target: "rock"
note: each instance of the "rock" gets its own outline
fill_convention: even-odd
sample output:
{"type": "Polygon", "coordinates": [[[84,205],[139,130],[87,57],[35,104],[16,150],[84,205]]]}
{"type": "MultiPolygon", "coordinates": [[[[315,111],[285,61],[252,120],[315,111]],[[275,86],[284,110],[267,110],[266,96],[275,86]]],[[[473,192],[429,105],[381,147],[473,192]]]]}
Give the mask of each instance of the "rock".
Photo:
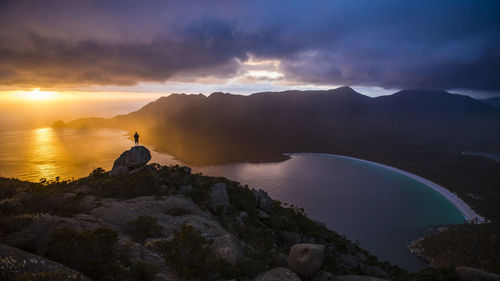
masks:
{"type": "Polygon", "coordinates": [[[299,233],[293,232],[283,231],[283,236],[285,241],[288,245],[292,245],[299,244],[301,241],[301,236],[299,233]]]}
{"type": "Polygon", "coordinates": [[[238,260],[244,257],[244,254],[242,244],[233,234],[227,234],[219,238],[215,239],[211,246],[211,248],[214,252],[216,256],[223,260],[232,265],[236,265],[238,260]]]}
{"type": "Polygon", "coordinates": [[[193,186],[191,185],[182,185],[179,189],[178,193],[183,195],[187,195],[193,190],[193,186]]]}
{"type": "Polygon", "coordinates": [[[175,196],[144,196],[126,200],[120,201],[113,199],[102,199],[99,206],[88,211],[88,214],[79,213],[71,217],[65,217],[50,215],[40,215],[35,217],[32,223],[28,228],[28,233],[36,237],[35,244],[38,253],[44,253],[53,231],[59,228],[66,227],[80,231],[87,229],[91,230],[101,227],[110,228],[118,232],[121,239],[128,238],[128,234],[125,230],[127,222],[136,219],[140,216],[150,216],[158,218],[158,224],[164,228],[163,233],[168,236],[173,234],[173,232],[181,229],[182,224],[187,224],[191,225],[200,231],[207,238],[214,239],[229,234],[211,215],[202,210],[191,199],[175,196]],[[176,209],[181,209],[186,210],[187,215],[179,216],[170,216],[165,214],[176,209]]]}
{"type": "Polygon", "coordinates": [[[455,270],[458,276],[460,281],[500,281],[500,275],[499,275],[478,269],[469,267],[457,267],[455,270]]]}
{"type": "Polygon", "coordinates": [[[279,267],[263,273],[254,278],[253,281],[301,281],[301,279],[292,271],[288,269],[283,267],[279,267]]]}
{"type": "Polygon", "coordinates": [[[23,200],[23,201],[27,201],[31,198],[31,194],[27,192],[23,191],[23,192],[18,193],[13,196],[13,198],[17,198],[23,200]]]}
{"type": "Polygon", "coordinates": [[[124,152],[115,160],[113,167],[110,173],[110,175],[118,176],[127,174],[129,171],[140,168],[144,166],[151,160],[151,156],[150,152],[146,147],[142,146],[135,146],[130,149],[124,152]]]}
{"type": "Polygon", "coordinates": [[[84,281],[91,281],[81,273],[71,269],[63,265],[33,254],[2,244],[0,244],[0,269],[1,275],[8,276],[15,276],[24,273],[30,273],[53,272],[57,271],[68,275],[68,279],[75,280],[79,277],[84,281]]]}
{"type": "Polygon", "coordinates": [[[258,210],[258,217],[264,219],[270,218],[270,216],[266,211],[262,210],[258,210]]]}
{"type": "Polygon", "coordinates": [[[335,276],[334,281],[387,281],[386,279],[382,279],[371,276],[365,275],[343,275],[339,276],[335,276]]]}
{"type": "Polygon", "coordinates": [[[229,204],[229,197],[227,191],[227,187],[225,183],[218,183],[211,187],[210,198],[209,204],[213,212],[214,211],[215,212],[218,206],[225,206],[229,204]]]}
{"type": "Polygon", "coordinates": [[[362,252],[358,252],[357,251],[356,256],[360,262],[364,263],[367,262],[368,259],[366,255],[362,252]]]}
{"type": "Polygon", "coordinates": [[[134,262],[142,261],[157,265],[161,267],[166,266],[165,259],[153,251],[149,250],[147,247],[143,247],[141,244],[134,242],[130,240],[119,240],[117,243],[117,248],[127,253],[130,260],[134,262]]]}
{"type": "Polygon", "coordinates": [[[63,200],[70,200],[75,198],[76,197],[76,193],[72,193],[72,192],[70,193],[63,193],[62,196],[63,200]]]}
{"type": "Polygon", "coordinates": [[[159,197],[153,196],[142,196],[123,201],[117,201],[103,202],[101,206],[92,210],[90,214],[95,217],[100,219],[116,228],[120,233],[127,222],[135,219],[140,216],[150,216],[158,218],[158,224],[163,226],[165,235],[171,234],[175,231],[180,229],[182,224],[189,224],[201,231],[207,238],[213,238],[222,236],[228,234],[213,217],[199,208],[193,201],[187,198],[176,196],[163,196],[159,197]],[[174,209],[184,209],[188,214],[181,216],[171,216],[165,215],[174,209]]]}
{"type": "Polygon", "coordinates": [[[273,211],[274,207],[274,202],[268,195],[264,190],[260,189],[258,191],[254,191],[254,196],[255,196],[258,203],[258,207],[263,210],[267,212],[267,213],[271,213],[273,211]]]}
{"type": "Polygon", "coordinates": [[[161,193],[167,193],[168,191],[169,190],[167,185],[163,184],[161,184],[159,189],[161,193]]]}
{"type": "Polygon", "coordinates": [[[345,266],[345,267],[349,269],[358,267],[358,262],[355,257],[350,255],[340,254],[340,257],[341,261],[345,266]]]}
{"type": "Polygon", "coordinates": [[[80,202],[81,207],[86,210],[90,210],[96,208],[97,206],[96,197],[92,195],[85,195],[80,202]]]}
{"type": "Polygon", "coordinates": [[[334,279],[333,273],[332,275],[331,273],[324,271],[319,271],[311,277],[310,281],[333,281],[334,279]]]}
{"type": "Polygon", "coordinates": [[[248,213],[244,211],[240,211],[240,213],[239,211],[236,217],[237,223],[241,226],[245,225],[245,221],[249,218],[248,213]]]}
{"type": "Polygon", "coordinates": [[[91,190],[90,188],[86,186],[81,186],[83,187],[80,187],[74,190],[74,192],[79,193],[88,194],[92,192],[92,188],[91,190]]]}
{"type": "Polygon", "coordinates": [[[367,274],[376,276],[384,278],[388,278],[391,276],[381,268],[379,266],[375,266],[375,265],[373,266],[369,266],[365,268],[365,273],[367,274]]]}
{"type": "Polygon", "coordinates": [[[320,269],[323,263],[325,247],[324,245],[316,244],[297,244],[291,247],[288,259],[288,267],[301,277],[310,277],[320,269]]]}
{"type": "Polygon", "coordinates": [[[129,173],[129,169],[125,166],[113,166],[113,168],[110,172],[110,175],[113,176],[119,176],[128,175],[129,173]]]}

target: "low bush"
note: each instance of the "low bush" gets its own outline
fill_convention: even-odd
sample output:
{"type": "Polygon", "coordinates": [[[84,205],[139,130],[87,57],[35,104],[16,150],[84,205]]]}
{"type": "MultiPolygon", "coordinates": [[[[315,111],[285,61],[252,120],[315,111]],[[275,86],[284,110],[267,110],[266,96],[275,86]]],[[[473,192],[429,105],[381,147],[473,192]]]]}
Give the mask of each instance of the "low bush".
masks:
{"type": "Polygon", "coordinates": [[[130,235],[132,240],[142,244],[147,238],[162,237],[163,226],[158,224],[158,218],[149,216],[140,216],[134,220],[128,222],[125,228],[130,235]]]}
{"type": "Polygon", "coordinates": [[[203,237],[200,231],[189,225],[183,225],[181,230],[175,232],[172,240],[162,242],[161,248],[162,254],[165,258],[166,262],[174,268],[178,274],[186,280],[217,280],[223,277],[224,266],[228,266],[214,255],[210,248],[210,241],[203,237]]]}
{"type": "Polygon", "coordinates": [[[117,280],[121,276],[126,275],[125,261],[121,260],[117,254],[115,243],[118,241],[118,235],[114,230],[106,228],[99,228],[95,230],[85,230],[81,232],[65,227],[56,230],[52,236],[48,246],[48,250],[45,255],[48,258],[58,262],[83,273],[90,278],[94,280],[117,280]]]}

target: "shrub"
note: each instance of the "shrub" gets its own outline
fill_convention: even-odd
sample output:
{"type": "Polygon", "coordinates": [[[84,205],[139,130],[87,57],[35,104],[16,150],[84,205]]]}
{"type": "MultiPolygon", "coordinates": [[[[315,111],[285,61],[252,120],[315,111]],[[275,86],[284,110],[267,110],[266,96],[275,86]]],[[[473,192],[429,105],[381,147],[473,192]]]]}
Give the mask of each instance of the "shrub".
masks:
{"type": "Polygon", "coordinates": [[[69,267],[82,272],[86,275],[94,280],[105,280],[116,276],[120,276],[124,274],[124,268],[122,262],[117,256],[115,244],[118,239],[118,235],[114,230],[106,228],[99,228],[95,230],[85,230],[81,232],[66,227],[55,230],[49,243],[49,248],[45,257],[61,263],[69,267]]]}
{"type": "Polygon", "coordinates": [[[31,224],[35,216],[35,214],[23,214],[21,215],[13,216],[5,218],[4,223],[4,228],[7,233],[12,233],[16,232],[21,231],[27,227],[31,224]]]}
{"type": "Polygon", "coordinates": [[[163,254],[165,257],[167,264],[172,265],[173,267],[179,275],[187,280],[215,280],[219,279],[225,265],[220,259],[216,258],[209,247],[210,241],[203,237],[200,231],[189,225],[183,225],[181,230],[175,232],[172,240],[163,242],[163,254]]]}
{"type": "Polygon", "coordinates": [[[6,199],[0,200],[0,211],[4,214],[6,215],[15,214],[21,213],[23,210],[23,206],[20,198],[8,198],[6,199]]]}
{"type": "Polygon", "coordinates": [[[134,280],[141,280],[146,281],[153,280],[154,276],[159,272],[159,270],[158,266],[150,263],[146,262],[139,261],[139,262],[134,263],[131,268],[131,278],[132,276],[134,280]]]}
{"type": "Polygon", "coordinates": [[[96,167],[98,168],[94,168],[92,172],[89,175],[89,177],[91,177],[95,179],[101,179],[107,176],[107,174],[105,170],[101,167],[96,167]]]}
{"type": "Polygon", "coordinates": [[[126,230],[130,235],[133,240],[139,243],[144,243],[145,239],[149,238],[158,237],[162,236],[163,226],[157,224],[159,218],[148,216],[140,216],[134,220],[128,222],[126,226],[126,230]]]}

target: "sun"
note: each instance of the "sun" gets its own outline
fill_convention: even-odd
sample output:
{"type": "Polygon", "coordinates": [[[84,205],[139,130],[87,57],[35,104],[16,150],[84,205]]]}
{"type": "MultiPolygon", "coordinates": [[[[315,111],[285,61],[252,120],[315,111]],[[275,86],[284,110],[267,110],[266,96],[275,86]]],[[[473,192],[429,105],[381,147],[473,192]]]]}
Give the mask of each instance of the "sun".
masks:
{"type": "Polygon", "coordinates": [[[59,94],[57,92],[53,91],[41,91],[40,88],[35,88],[31,90],[33,91],[16,91],[15,93],[16,97],[22,99],[32,101],[50,101],[58,98],[59,94]]]}

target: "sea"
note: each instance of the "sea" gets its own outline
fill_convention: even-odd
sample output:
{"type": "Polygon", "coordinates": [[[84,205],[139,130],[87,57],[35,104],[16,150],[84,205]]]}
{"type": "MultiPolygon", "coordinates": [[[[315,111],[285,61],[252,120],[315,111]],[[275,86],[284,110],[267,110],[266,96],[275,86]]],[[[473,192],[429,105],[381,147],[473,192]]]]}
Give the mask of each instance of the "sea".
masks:
{"type": "MultiPolygon", "coordinates": [[[[200,172],[207,175],[226,177],[248,185],[252,188],[266,190],[274,199],[303,208],[309,217],[344,235],[380,258],[408,270],[415,271],[426,267],[427,263],[409,252],[408,245],[414,240],[434,232],[441,226],[466,222],[464,217],[448,200],[429,187],[409,177],[377,165],[331,155],[319,154],[295,154],[291,153],[291,158],[285,161],[269,163],[235,163],[196,167],[192,167],[194,172],[200,172]]],[[[68,179],[86,176],[97,166],[110,170],[115,159],[125,150],[130,148],[133,144],[124,131],[112,129],[89,130],[55,129],[48,127],[21,129],[12,128],[0,130],[0,176],[17,178],[37,182],[43,179],[68,179]]],[[[171,156],[154,151],[154,147],[149,147],[152,152],[152,161],[163,165],[184,164],[171,156]]]]}

